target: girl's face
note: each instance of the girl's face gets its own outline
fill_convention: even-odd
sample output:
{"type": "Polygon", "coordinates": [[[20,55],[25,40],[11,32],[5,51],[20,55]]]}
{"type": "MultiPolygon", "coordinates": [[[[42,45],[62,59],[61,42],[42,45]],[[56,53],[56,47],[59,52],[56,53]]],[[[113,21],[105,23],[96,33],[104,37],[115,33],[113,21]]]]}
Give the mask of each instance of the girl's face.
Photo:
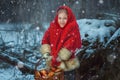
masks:
{"type": "Polygon", "coordinates": [[[61,13],[58,13],[58,24],[59,24],[61,28],[63,28],[67,22],[68,16],[67,18],[67,13],[63,12],[59,12],[61,13]]]}

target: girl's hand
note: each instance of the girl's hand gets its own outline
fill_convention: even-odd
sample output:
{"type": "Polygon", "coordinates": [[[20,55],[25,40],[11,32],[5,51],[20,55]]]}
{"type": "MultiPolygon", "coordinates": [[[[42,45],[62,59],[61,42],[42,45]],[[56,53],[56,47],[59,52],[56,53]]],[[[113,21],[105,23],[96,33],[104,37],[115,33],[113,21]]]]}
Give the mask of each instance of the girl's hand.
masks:
{"type": "Polygon", "coordinates": [[[44,53],[42,56],[42,58],[46,58],[45,59],[49,57],[50,55],[50,53],[44,53]]]}
{"type": "Polygon", "coordinates": [[[47,61],[51,61],[52,57],[50,54],[51,53],[44,53],[42,56],[42,58],[46,60],[47,61]]]}

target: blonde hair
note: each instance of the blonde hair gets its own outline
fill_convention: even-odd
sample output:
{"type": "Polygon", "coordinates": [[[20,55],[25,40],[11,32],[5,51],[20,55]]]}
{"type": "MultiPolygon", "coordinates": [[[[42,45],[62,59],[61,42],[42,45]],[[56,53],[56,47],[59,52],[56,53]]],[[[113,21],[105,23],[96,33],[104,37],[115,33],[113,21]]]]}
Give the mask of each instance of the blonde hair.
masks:
{"type": "Polygon", "coordinates": [[[57,11],[57,15],[58,14],[62,12],[66,13],[67,15],[68,13],[66,9],[60,9],[57,11]]]}

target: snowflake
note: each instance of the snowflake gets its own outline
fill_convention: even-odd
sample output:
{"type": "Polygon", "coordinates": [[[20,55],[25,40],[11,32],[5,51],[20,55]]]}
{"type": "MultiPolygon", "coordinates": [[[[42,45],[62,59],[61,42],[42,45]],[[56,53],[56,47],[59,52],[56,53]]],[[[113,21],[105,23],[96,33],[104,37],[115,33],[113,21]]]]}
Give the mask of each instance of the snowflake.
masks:
{"type": "Polygon", "coordinates": [[[53,45],[54,44],[51,44],[51,48],[53,45]]]}
{"type": "Polygon", "coordinates": [[[75,4],[79,4],[79,1],[76,1],[75,4]]]}
{"type": "Polygon", "coordinates": [[[11,1],[12,4],[15,2],[11,1]]]}
{"type": "Polygon", "coordinates": [[[70,36],[70,34],[67,35],[70,36]]]}
{"type": "Polygon", "coordinates": [[[33,6],[36,5],[36,1],[35,3],[34,1],[33,6]]]}
{"type": "Polygon", "coordinates": [[[61,43],[63,43],[63,40],[61,40],[61,43]]]}
{"type": "Polygon", "coordinates": [[[37,27],[36,26],[36,30],[39,30],[41,28],[37,27]]]}
{"type": "Polygon", "coordinates": [[[11,19],[8,19],[6,22],[6,23],[10,23],[11,19]]]}
{"type": "Polygon", "coordinates": [[[27,39],[26,42],[30,42],[31,41],[27,39]]]}
{"type": "Polygon", "coordinates": [[[23,62],[18,62],[17,67],[19,68],[23,68],[24,64],[23,62]]]}
{"type": "Polygon", "coordinates": [[[25,36],[20,36],[20,39],[23,39],[24,37],[25,36]]]}
{"type": "Polygon", "coordinates": [[[107,56],[107,60],[112,63],[114,63],[112,62],[116,59],[116,55],[114,54],[109,54],[111,55],[107,56]]]}
{"type": "Polygon", "coordinates": [[[65,2],[63,5],[64,6],[66,6],[65,2]]]}
{"type": "Polygon", "coordinates": [[[102,4],[105,2],[103,0],[99,0],[99,3],[102,4]]]}
{"type": "Polygon", "coordinates": [[[59,29],[56,30],[59,31],[59,29]]]}
{"type": "Polygon", "coordinates": [[[50,11],[53,13],[56,11],[54,10],[50,11]]]}
{"type": "Polygon", "coordinates": [[[58,33],[55,34],[58,35],[58,33]]]}
{"type": "Polygon", "coordinates": [[[57,78],[59,77],[55,76],[55,80],[59,79],[57,78]]]}
{"type": "Polygon", "coordinates": [[[84,9],[83,11],[82,9],[82,13],[85,13],[84,9]]]}
{"type": "Polygon", "coordinates": [[[1,14],[4,14],[5,12],[1,10],[1,14]]]}
{"type": "Polygon", "coordinates": [[[72,33],[73,37],[75,34],[76,33],[72,33]]]}
{"type": "Polygon", "coordinates": [[[71,52],[74,52],[72,49],[71,52]]]}
{"type": "Polygon", "coordinates": [[[28,12],[30,12],[30,9],[27,9],[28,12]]]}

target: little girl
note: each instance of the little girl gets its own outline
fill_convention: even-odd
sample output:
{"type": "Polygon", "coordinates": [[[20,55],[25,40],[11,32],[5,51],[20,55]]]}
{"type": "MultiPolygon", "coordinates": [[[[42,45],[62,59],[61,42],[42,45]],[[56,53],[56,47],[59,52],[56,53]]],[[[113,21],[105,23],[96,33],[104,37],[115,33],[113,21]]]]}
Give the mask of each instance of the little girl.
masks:
{"type": "Polygon", "coordinates": [[[41,52],[43,55],[48,54],[51,56],[52,56],[51,62],[49,66],[56,67],[63,69],[65,71],[72,71],[77,68],[79,67],[79,61],[75,55],[77,49],[81,48],[81,39],[79,31],[79,27],[76,21],[76,19],[74,15],[73,14],[72,10],[67,6],[60,6],[57,11],[56,14],[55,18],[54,19],[50,24],[49,28],[46,31],[43,37],[42,41],[41,52]]]}

